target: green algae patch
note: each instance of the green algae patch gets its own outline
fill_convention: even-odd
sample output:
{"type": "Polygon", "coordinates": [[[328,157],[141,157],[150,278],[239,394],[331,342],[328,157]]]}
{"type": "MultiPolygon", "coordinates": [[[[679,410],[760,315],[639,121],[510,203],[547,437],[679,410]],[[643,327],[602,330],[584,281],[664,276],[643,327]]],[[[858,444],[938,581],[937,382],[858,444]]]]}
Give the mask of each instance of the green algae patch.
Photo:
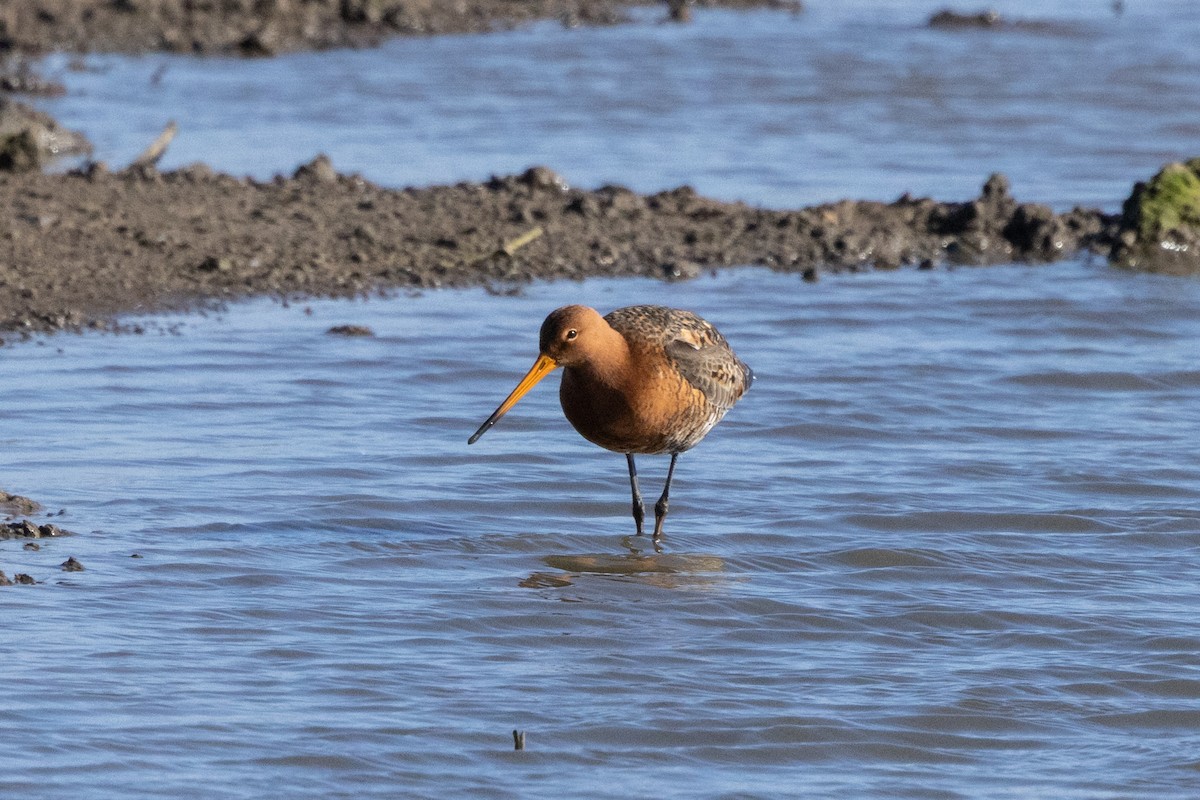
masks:
{"type": "Polygon", "coordinates": [[[1140,196],[1136,191],[1127,202],[1125,210],[1126,217],[1131,219],[1140,239],[1149,240],[1182,228],[1200,226],[1200,157],[1184,163],[1172,163],[1167,165],[1147,183],[1140,196]]]}
{"type": "Polygon", "coordinates": [[[1176,162],[1165,165],[1150,181],[1137,184],[1124,204],[1120,239],[1114,251],[1113,260],[1117,265],[1146,270],[1176,273],[1200,273],[1200,157],[1185,162],[1176,162]]]}

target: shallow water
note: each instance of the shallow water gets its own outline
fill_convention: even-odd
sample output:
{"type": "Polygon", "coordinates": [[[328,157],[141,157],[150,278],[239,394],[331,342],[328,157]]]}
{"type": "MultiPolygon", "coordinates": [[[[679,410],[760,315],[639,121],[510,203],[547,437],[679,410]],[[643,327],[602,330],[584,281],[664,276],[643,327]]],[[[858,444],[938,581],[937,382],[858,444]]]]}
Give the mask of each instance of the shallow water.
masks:
{"type": "Polygon", "coordinates": [[[500,35],[395,40],[376,50],[299,54],[271,60],[88,57],[93,73],[65,73],[71,95],[44,105],[66,124],[84,130],[97,144],[97,156],[119,166],[133,159],[172,118],[182,129],[163,160],[164,169],[200,160],[231,172],[269,178],[327,151],[337,167],[394,187],[478,179],[545,163],[581,187],[616,182],[649,192],[689,183],[710,196],[786,208],[849,197],[890,200],[907,191],[948,201],[974,198],[990,172],[1005,171],[1018,198],[1066,208],[1079,204],[1117,209],[1135,181],[1147,178],[1166,161],[1194,156],[1200,128],[1194,109],[1200,82],[1200,19],[1191,0],[1126,1],[1126,13],[1115,17],[1107,0],[1030,4],[1014,0],[989,4],[1013,20],[1039,23],[1025,30],[949,32],[927,29],[924,22],[940,4],[811,1],[805,14],[697,12],[691,26],[660,25],[661,10],[645,11],[641,25],[563,31],[555,22],[500,35]]]}
{"type": "MultiPolygon", "coordinates": [[[[5,591],[3,727],[20,735],[20,768],[0,778],[6,794],[202,796],[628,796],[1183,797],[1200,769],[1200,599],[1194,589],[1200,558],[1200,369],[1200,285],[1083,264],[841,276],[815,285],[753,268],[671,286],[632,280],[532,286],[518,298],[470,291],[288,308],[257,301],[208,318],[186,318],[173,335],[64,337],[5,350],[5,370],[27,388],[0,396],[9,487],[67,508],[59,523],[80,533],[31,552],[0,542],[0,563],[46,582],[5,591]],[[539,317],[568,300],[612,308],[650,297],[701,311],[718,323],[759,376],[753,390],[704,443],[681,458],[663,554],[632,537],[623,459],[582,442],[560,416],[553,387],[540,387],[473,448],[464,441],[533,360],[539,317]],[[322,332],[345,321],[372,326],[376,338],[342,339],[322,332]],[[511,729],[527,730],[528,750],[511,753],[511,729]],[[86,564],[83,574],[56,571],[69,554],[86,564]]],[[[664,458],[640,462],[647,494],[662,477],[664,458]]]]}
{"type": "MultiPolygon", "coordinates": [[[[0,541],[0,570],[31,573],[42,585],[1,589],[0,720],[11,741],[0,754],[0,793],[33,797],[399,797],[1190,797],[1200,775],[1200,461],[1200,283],[1074,264],[834,276],[815,284],[753,268],[679,284],[626,280],[528,286],[518,297],[447,291],[366,302],[244,303],[222,313],[150,320],[146,336],[59,336],[0,349],[0,487],[45,501],[77,535],[30,550],[0,541]],[[539,319],[555,305],[583,301],[604,309],[647,300],[696,309],[719,325],[759,376],[751,392],[703,444],[680,459],[663,553],[631,536],[624,460],[581,441],[560,415],[551,378],[472,448],[465,441],[533,361],[539,319]],[[339,323],[369,324],[378,336],[351,340],[323,333],[339,323]],[[511,729],[526,730],[528,750],[512,752],[511,729]],[[71,554],[87,571],[58,571],[71,554]]],[[[919,28],[931,9],[913,3],[817,5],[802,17],[697,13],[696,25],[562,31],[552,25],[497,36],[396,41],[377,51],[304,55],[263,62],[88,58],[101,72],[65,75],[73,93],[49,107],[97,140],[100,156],[121,164],[174,116],[183,128],[164,166],[203,159],[222,169],[268,175],[329,150],[336,164],[389,184],[454,181],[546,163],[583,185],[612,180],[648,190],[688,181],[706,193],[778,205],[913,191],[948,199],[971,196],[990,170],[1007,171],[1021,199],[1116,206],[1134,181],[1195,146],[1190,103],[1200,85],[1194,15],[1170,19],[1183,6],[1134,4],[1118,19],[1101,2],[1058,5],[1046,31],[946,34],[919,28]]],[[[642,458],[643,490],[654,497],[666,459],[642,458]]]]}

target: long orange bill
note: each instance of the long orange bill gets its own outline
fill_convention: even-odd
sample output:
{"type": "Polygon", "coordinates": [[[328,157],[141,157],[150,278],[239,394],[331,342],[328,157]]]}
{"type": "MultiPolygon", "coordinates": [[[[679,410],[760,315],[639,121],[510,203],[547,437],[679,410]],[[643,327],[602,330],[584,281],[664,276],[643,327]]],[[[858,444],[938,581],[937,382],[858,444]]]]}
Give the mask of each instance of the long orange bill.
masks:
{"type": "Polygon", "coordinates": [[[469,439],[468,444],[473,444],[503,416],[531,389],[547,375],[558,366],[554,359],[542,354],[513,391],[469,439]]]}

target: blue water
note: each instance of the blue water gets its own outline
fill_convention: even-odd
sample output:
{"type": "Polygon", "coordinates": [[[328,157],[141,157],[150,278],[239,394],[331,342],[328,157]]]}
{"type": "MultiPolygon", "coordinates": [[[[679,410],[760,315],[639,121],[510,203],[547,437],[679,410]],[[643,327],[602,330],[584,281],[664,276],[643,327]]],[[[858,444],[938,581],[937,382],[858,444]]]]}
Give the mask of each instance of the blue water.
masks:
{"type": "MultiPolygon", "coordinates": [[[[748,267],[677,284],[625,279],[531,285],[516,297],[447,290],[366,301],[246,302],[213,314],[141,319],[146,335],[55,336],[0,349],[0,487],[41,500],[72,535],[31,550],[0,540],[0,570],[32,574],[39,585],[0,588],[5,623],[0,642],[0,794],[27,797],[590,797],[1191,798],[1200,777],[1200,460],[1200,281],[1133,274],[1081,259],[1058,265],[837,275],[815,283],[748,267]],[[702,444],[680,458],[662,553],[632,535],[624,459],[583,442],[560,415],[551,377],[470,449],[465,441],[534,360],[540,318],[569,301],[608,309],[649,300],[694,309],[717,324],[759,377],[750,392],[702,444]],[[347,339],[324,334],[340,323],[370,325],[375,337],[347,339]],[[526,731],[527,750],[513,752],[511,730],[526,731]],[[58,570],[72,554],[87,570],[58,570]]],[[[274,62],[91,58],[104,72],[66,75],[72,94],[53,105],[118,164],[173,115],[183,128],[170,157],[259,174],[289,170],[318,150],[382,183],[440,182],[544,162],[581,184],[611,180],[648,189],[689,181],[710,194],[778,204],[912,191],[967,197],[993,168],[1009,172],[1019,196],[1057,204],[1113,203],[1166,157],[1186,156],[1195,130],[1173,102],[1200,89],[1195,55],[1180,45],[1194,21],[1136,2],[1118,19],[1100,2],[1053,8],[1051,31],[949,34],[922,30],[922,5],[815,4],[801,17],[698,13],[696,24],[564,31],[552,25],[504,35],[393,42],[379,51],[294,56],[274,62]],[[937,115],[896,88],[915,74],[955,87],[937,115]],[[470,79],[479,64],[501,63],[505,80],[470,79]],[[96,108],[104,95],[130,98],[125,114],[96,108]],[[823,80],[774,79],[764,63],[823,80]],[[604,84],[615,107],[587,115],[604,84]],[[304,106],[324,69],[324,104],[304,106]],[[715,70],[741,64],[735,90],[715,70]],[[768,101],[785,87],[811,100],[768,101]],[[981,54],[1024,65],[1018,76],[981,54]],[[1019,106],[1025,121],[992,122],[1019,106]],[[686,113],[661,105],[669,89],[686,113]],[[170,62],[157,88],[146,76],[170,62]],[[546,68],[559,76],[532,92],[546,68]]],[[[641,458],[643,491],[655,497],[666,459],[641,458]]]]}
{"type": "Polygon", "coordinates": [[[181,129],[162,162],[164,169],[200,160],[238,174],[269,178],[327,151],[336,166],[393,187],[480,179],[545,163],[581,187],[613,182],[649,192],[689,183],[706,195],[781,208],[844,198],[892,200],[905,191],[951,201],[974,198],[990,172],[1005,171],[1018,198],[1066,208],[1081,204],[1116,210],[1136,180],[1146,179],[1166,161],[1194,156],[1200,129],[1194,110],[1200,76],[1200,17],[1191,0],[1127,1],[1124,15],[1114,16],[1107,0],[990,3],[1013,21],[1041,21],[1034,30],[944,32],[924,26],[937,3],[811,2],[806,13],[699,11],[692,26],[659,25],[660,11],[645,12],[642,25],[564,30],[555,23],[493,36],[398,39],[377,50],[292,55],[272,60],[89,57],[92,72],[63,74],[72,94],[44,105],[63,122],[92,136],[99,157],[119,166],[133,159],[172,118],[181,129]]]}

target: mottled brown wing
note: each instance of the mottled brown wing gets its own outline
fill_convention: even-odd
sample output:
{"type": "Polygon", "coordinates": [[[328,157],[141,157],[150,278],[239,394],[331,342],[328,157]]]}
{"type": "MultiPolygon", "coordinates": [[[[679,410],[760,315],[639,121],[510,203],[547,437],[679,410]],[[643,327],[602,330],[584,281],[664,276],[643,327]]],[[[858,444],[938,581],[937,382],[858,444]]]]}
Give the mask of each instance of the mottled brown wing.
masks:
{"type": "Polygon", "coordinates": [[[696,346],[689,337],[681,337],[667,345],[666,352],[680,373],[692,385],[701,391],[714,406],[727,410],[739,400],[752,383],[753,376],[749,367],[738,359],[718,332],[712,329],[712,333],[716,334],[715,341],[696,346]]]}
{"type": "Polygon", "coordinates": [[[691,312],[659,306],[635,306],[616,310],[605,317],[611,326],[630,339],[657,342],[673,366],[689,383],[703,393],[711,404],[725,410],[731,408],[752,384],[753,374],[749,367],[737,358],[726,340],[713,325],[691,312]]]}

